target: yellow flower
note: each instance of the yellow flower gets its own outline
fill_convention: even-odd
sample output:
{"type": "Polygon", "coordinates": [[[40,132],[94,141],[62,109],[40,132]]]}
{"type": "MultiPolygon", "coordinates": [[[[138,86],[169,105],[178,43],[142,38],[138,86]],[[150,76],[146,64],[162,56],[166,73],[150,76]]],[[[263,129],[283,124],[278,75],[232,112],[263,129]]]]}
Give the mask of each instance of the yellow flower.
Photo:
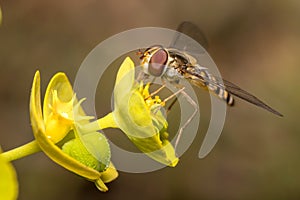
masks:
{"type": "MultiPolygon", "coordinates": [[[[18,187],[17,176],[15,171],[14,168],[10,162],[9,162],[4,158],[3,158],[1,154],[0,154],[0,194],[0,199],[17,199],[18,193],[18,187]]],[[[0,152],[1,153],[2,153],[1,147],[0,149],[0,152]]]]}
{"type": "Polygon", "coordinates": [[[50,82],[46,91],[43,108],[43,113],[41,107],[40,84],[40,73],[36,72],[33,83],[30,100],[30,113],[31,123],[34,135],[39,146],[52,160],[67,169],[85,178],[94,182],[101,192],[109,190],[104,183],[110,182],[119,175],[110,161],[110,151],[108,143],[103,134],[96,132],[97,130],[82,131],[81,128],[88,124],[91,117],[86,116],[80,105],[83,100],[77,102],[70,83],[64,73],[57,73],[50,82]]]}
{"type": "Polygon", "coordinates": [[[160,109],[163,104],[158,96],[151,98],[149,92],[149,83],[144,87],[142,82],[138,83],[135,81],[134,72],[134,64],[131,59],[127,57],[122,64],[118,72],[114,89],[114,110],[113,112],[98,120],[98,124],[102,129],[110,127],[120,128],[128,137],[140,150],[153,159],[163,164],[174,167],[178,163],[178,159],[175,154],[175,151],[168,139],[168,135],[167,130],[168,124],[160,109]]]}

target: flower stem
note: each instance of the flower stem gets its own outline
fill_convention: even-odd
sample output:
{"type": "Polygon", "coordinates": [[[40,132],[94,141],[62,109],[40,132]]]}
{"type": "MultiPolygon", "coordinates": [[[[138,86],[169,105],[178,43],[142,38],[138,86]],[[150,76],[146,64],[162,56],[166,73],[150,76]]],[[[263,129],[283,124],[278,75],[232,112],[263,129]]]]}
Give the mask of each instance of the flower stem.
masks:
{"type": "Polygon", "coordinates": [[[113,115],[113,113],[110,113],[105,116],[97,120],[98,124],[99,125],[101,129],[110,128],[118,128],[118,126],[115,121],[113,115]]]}
{"type": "Polygon", "coordinates": [[[113,115],[114,114],[110,113],[105,116],[97,120],[84,125],[82,128],[84,132],[90,132],[101,129],[100,130],[108,128],[118,128],[118,127],[113,117],[113,115]]]}
{"type": "Polygon", "coordinates": [[[0,156],[8,161],[11,161],[19,159],[27,156],[41,151],[41,150],[36,140],[35,140],[21,146],[3,153],[1,154],[0,155],[0,156]]]}

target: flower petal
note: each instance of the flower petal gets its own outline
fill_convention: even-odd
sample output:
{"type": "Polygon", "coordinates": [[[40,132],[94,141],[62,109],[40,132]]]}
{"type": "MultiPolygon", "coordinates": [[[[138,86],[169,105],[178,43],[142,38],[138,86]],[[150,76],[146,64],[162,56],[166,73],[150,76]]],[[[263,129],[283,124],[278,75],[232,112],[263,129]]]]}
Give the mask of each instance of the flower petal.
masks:
{"type": "Polygon", "coordinates": [[[134,84],[134,64],[131,59],[127,57],[122,64],[118,72],[114,89],[114,106],[113,117],[116,123],[121,130],[129,136],[146,138],[155,135],[153,127],[151,121],[150,112],[145,105],[144,99],[143,98],[135,87],[134,84]]]}
{"type": "Polygon", "coordinates": [[[140,90],[138,83],[134,84],[134,63],[128,58],[126,58],[119,69],[114,90],[114,104],[115,108],[113,112],[113,116],[115,121],[118,126],[139,149],[155,160],[166,165],[175,166],[178,161],[173,146],[169,143],[167,139],[162,137],[161,135],[165,135],[165,131],[166,127],[161,126],[161,124],[157,123],[162,117],[153,113],[159,113],[157,112],[152,112],[146,104],[145,100],[141,92],[145,92],[145,90],[140,90]]]}
{"type": "Polygon", "coordinates": [[[52,92],[56,90],[57,98],[63,102],[70,102],[72,99],[74,94],[73,91],[72,87],[68,79],[64,73],[60,72],[60,73],[55,74],[50,81],[46,90],[43,107],[44,116],[44,120],[47,121],[48,118],[52,111],[51,106],[52,104],[53,106],[53,95],[56,94],[52,92]]]}
{"type": "Polygon", "coordinates": [[[44,100],[43,109],[43,116],[46,126],[46,135],[55,143],[56,143],[63,139],[70,130],[74,128],[74,124],[80,121],[80,125],[89,123],[89,117],[87,117],[79,104],[85,99],[82,99],[79,103],[76,98],[71,85],[66,75],[62,72],[55,74],[48,85],[45,96],[44,100]]]}
{"type": "MultiPolygon", "coordinates": [[[[17,199],[18,191],[18,183],[16,173],[12,165],[3,158],[2,158],[0,154],[0,199],[17,199]]],[[[0,152],[1,154],[1,150],[0,152]]]]}
{"type": "Polygon", "coordinates": [[[35,132],[44,132],[45,130],[44,122],[41,108],[41,104],[40,85],[40,74],[38,70],[35,74],[31,91],[30,102],[30,113],[31,125],[34,133],[35,132]]]}
{"type": "MultiPolygon", "coordinates": [[[[126,85],[122,85],[125,87],[121,88],[125,90],[124,92],[125,94],[127,90],[128,92],[132,86],[134,82],[134,64],[132,60],[128,57],[127,56],[121,65],[118,71],[116,79],[115,85],[118,85],[122,79],[122,83],[126,83],[126,85]]],[[[117,92],[121,92],[123,91],[119,91],[117,92]]]]}
{"type": "Polygon", "coordinates": [[[101,179],[104,183],[108,183],[114,180],[118,177],[118,173],[112,162],[110,162],[110,164],[108,168],[103,172],[102,171],[101,178],[101,179]]]}
{"type": "Polygon", "coordinates": [[[38,143],[40,147],[48,157],[58,164],[71,171],[87,179],[95,182],[99,186],[98,188],[102,191],[107,191],[107,188],[101,179],[101,173],[98,171],[86,166],[73,158],[64,153],[63,151],[50,140],[49,140],[45,134],[45,128],[44,121],[42,116],[40,96],[40,75],[38,71],[37,71],[34,78],[30,99],[30,117],[33,131],[35,138],[38,143]]]}

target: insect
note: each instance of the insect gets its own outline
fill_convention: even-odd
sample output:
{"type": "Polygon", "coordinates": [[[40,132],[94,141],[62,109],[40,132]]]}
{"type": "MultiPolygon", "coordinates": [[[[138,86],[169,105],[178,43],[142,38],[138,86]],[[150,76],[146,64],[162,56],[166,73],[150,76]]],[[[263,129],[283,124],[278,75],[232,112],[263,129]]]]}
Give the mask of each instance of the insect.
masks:
{"type": "MultiPolygon", "coordinates": [[[[230,106],[234,105],[234,96],[238,97],[259,107],[263,108],[272,113],[279,116],[283,116],[282,114],[275,110],[253,95],[246,91],[242,89],[238,86],[226,80],[218,78],[212,75],[206,67],[199,65],[196,59],[191,55],[187,52],[173,48],[166,48],[160,45],[155,45],[148,48],[143,52],[142,51],[140,57],[142,66],[146,74],[161,78],[172,83],[178,87],[180,87],[180,79],[186,79],[192,84],[198,87],[207,89],[224,101],[230,106]]],[[[186,25],[190,22],[184,22],[185,27],[186,25]]],[[[179,27],[183,27],[182,23],[179,27]]]]}
{"type": "Polygon", "coordinates": [[[246,91],[242,89],[238,86],[226,80],[218,78],[214,76],[209,72],[207,68],[199,65],[194,57],[186,53],[176,49],[169,48],[165,48],[159,45],[155,45],[145,50],[140,58],[145,73],[151,75],[155,77],[160,77],[180,87],[179,84],[180,80],[184,78],[194,85],[201,88],[205,88],[214,93],[219,98],[223,100],[230,106],[234,106],[234,100],[233,96],[238,97],[257,106],[265,109],[279,116],[283,116],[283,115],[263,102],[259,99],[253,95],[246,91]]]}
{"type": "MultiPolygon", "coordinates": [[[[159,77],[163,80],[173,84],[178,88],[181,88],[180,92],[184,95],[193,106],[197,107],[191,98],[184,92],[184,88],[180,84],[180,80],[184,79],[189,81],[191,84],[200,88],[204,88],[210,91],[229,106],[233,106],[235,101],[233,96],[235,96],[266,110],[278,116],[283,116],[281,113],[272,108],[256,97],[238,86],[230,82],[215,76],[204,66],[200,65],[198,61],[189,51],[189,44],[185,44],[181,40],[180,49],[173,47],[164,47],[160,45],[155,45],[150,47],[143,51],[140,51],[140,62],[144,72],[147,76],[159,77]]],[[[204,36],[200,33],[196,26],[189,22],[183,22],[178,29],[182,33],[184,28],[196,31],[196,36],[206,43],[204,36]]],[[[192,116],[184,126],[186,126],[195,114],[196,110],[192,116]]],[[[177,36],[174,41],[178,43],[180,36],[177,36]]],[[[177,145],[181,133],[179,133],[175,146],[177,145]]],[[[204,49],[200,49],[200,51],[204,51],[204,49]]],[[[180,132],[181,132],[184,127],[182,127],[180,132]]]]}

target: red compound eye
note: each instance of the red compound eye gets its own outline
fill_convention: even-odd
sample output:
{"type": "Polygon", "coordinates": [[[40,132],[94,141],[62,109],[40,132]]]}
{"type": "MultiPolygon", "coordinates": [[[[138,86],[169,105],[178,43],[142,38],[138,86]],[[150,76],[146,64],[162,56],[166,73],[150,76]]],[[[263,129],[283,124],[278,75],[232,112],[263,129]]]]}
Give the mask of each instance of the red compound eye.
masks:
{"type": "Polygon", "coordinates": [[[156,51],[151,58],[149,63],[150,63],[148,70],[151,75],[158,77],[162,75],[166,66],[164,65],[167,63],[168,57],[168,53],[163,49],[159,49],[161,50],[156,51]]]}

